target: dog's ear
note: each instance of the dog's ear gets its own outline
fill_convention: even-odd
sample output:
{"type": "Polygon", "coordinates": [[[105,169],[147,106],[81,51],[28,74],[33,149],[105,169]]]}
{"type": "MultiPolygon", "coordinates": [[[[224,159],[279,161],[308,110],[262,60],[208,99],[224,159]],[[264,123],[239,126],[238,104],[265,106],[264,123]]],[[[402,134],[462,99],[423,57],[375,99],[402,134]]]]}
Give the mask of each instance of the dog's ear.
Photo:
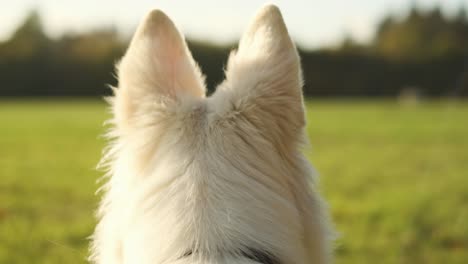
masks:
{"type": "Polygon", "coordinates": [[[121,111],[117,113],[124,121],[145,104],[154,104],[161,100],[177,102],[184,98],[205,97],[204,79],[189,50],[183,37],[171,20],[161,10],[153,10],[141,22],[135,34],[125,55],[117,67],[119,82],[119,87],[116,91],[116,111],[121,111]]]}
{"type": "Polygon", "coordinates": [[[267,130],[275,130],[277,139],[281,138],[288,140],[304,127],[305,122],[302,93],[302,74],[300,66],[300,60],[296,48],[289,35],[281,14],[278,8],[272,5],[267,5],[261,9],[242,37],[237,51],[232,52],[228,62],[225,81],[219,88],[220,97],[230,101],[231,105],[242,111],[248,111],[254,116],[258,126],[262,126],[267,130]]]}

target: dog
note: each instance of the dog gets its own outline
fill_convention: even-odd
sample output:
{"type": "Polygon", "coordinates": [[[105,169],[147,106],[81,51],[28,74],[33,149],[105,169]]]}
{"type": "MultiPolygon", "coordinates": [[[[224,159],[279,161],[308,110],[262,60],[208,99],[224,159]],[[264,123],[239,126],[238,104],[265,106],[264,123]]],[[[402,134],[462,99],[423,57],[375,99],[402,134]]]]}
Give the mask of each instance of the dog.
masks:
{"type": "Polygon", "coordinates": [[[171,20],[161,10],[153,10],[142,21],[132,39],[128,49],[117,66],[118,86],[110,100],[113,116],[109,133],[110,143],[101,162],[107,166],[106,182],[102,188],[104,193],[98,212],[99,221],[92,238],[90,262],[98,264],[213,263],[262,264],[325,264],[331,262],[333,233],[325,204],[318,193],[312,168],[301,151],[305,143],[305,113],[302,92],[303,79],[298,53],[289,35],[279,9],[272,4],[262,8],[241,38],[238,48],[230,53],[225,73],[225,79],[211,96],[206,97],[204,79],[183,38],[171,20]]]}

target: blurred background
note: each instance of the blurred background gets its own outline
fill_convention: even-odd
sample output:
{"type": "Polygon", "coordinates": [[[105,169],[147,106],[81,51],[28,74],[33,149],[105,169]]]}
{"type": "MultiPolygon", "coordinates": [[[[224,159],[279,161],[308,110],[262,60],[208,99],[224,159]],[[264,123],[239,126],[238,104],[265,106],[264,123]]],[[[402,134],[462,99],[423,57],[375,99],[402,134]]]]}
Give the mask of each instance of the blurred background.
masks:
{"type": "MultiPolygon", "coordinates": [[[[468,263],[468,74],[468,0],[377,0],[345,1],[271,1],[280,7],[289,30],[300,51],[305,81],[304,91],[308,115],[308,133],[312,147],[306,152],[321,176],[320,188],[329,203],[340,237],[336,243],[337,263],[468,263]]],[[[113,65],[124,52],[140,19],[151,9],[160,8],[170,16],[186,36],[192,53],[206,75],[210,92],[223,80],[223,70],[229,51],[234,47],[244,28],[264,1],[233,1],[228,3],[210,0],[188,1],[93,1],[18,0],[0,3],[0,263],[85,263],[89,236],[95,223],[93,215],[98,199],[95,192],[99,185],[95,182],[102,173],[95,170],[103,146],[104,120],[109,117],[102,97],[111,93],[107,85],[117,85],[113,65]]]]}

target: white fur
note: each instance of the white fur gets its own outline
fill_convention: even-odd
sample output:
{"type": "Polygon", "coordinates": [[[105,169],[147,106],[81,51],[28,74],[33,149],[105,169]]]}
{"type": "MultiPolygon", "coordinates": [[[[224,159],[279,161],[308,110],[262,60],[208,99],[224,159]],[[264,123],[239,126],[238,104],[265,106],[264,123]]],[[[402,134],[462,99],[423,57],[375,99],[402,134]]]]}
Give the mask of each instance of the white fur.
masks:
{"type": "Polygon", "coordinates": [[[111,100],[114,126],[108,136],[114,139],[102,161],[108,165],[108,181],[103,188],[105,193],[98,213],[100,220],[93,237],[91,262],[101,264],[209,263],[256,263],[241,253],[253,248],[271,253],[283,263],[330,263],[331,232],[325,207],[316,191],[311,168],[300,149],[304,141],[305,118],[302,95],[302,81],[299,58],[277,7],[269,5],[262,8],[242,38],[237,51],[231,54],[226,71],[226,79],[211,97],[205,98],[204,80],[181,35],[168,17],[160,11],[153,11],[143,20],[118,68],[119,86],[111,100]]]}

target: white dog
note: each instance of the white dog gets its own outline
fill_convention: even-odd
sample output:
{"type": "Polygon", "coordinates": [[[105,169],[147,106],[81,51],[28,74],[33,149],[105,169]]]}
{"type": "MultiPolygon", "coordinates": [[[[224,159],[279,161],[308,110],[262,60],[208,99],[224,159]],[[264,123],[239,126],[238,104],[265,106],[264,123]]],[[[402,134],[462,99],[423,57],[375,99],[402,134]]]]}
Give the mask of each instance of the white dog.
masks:
{"type": "Polygon", "coordinates": [[[109,168],[107,184],[103,187],[105,192],[99,211],[100,220],[93,237],[91,262],[102,264],[214,263],[321,264],[330,262],[332,234],[325,206],[315,189],[311,168],[300,149],[305,140],[305,118],[302,94],[302,80],[299,57],[277,7],[270,5],[262,8],[242,38],[237,51],[232,52],[227,65],[226,79],[211,97],[205,97],[204,79],[189,51],[183,38],[170,19],[160,10],[151,11],[142,22],[118,68],[119,85],[111,101],[114,127],[108,136],[114,139],[103,159],[109,168]]]}

